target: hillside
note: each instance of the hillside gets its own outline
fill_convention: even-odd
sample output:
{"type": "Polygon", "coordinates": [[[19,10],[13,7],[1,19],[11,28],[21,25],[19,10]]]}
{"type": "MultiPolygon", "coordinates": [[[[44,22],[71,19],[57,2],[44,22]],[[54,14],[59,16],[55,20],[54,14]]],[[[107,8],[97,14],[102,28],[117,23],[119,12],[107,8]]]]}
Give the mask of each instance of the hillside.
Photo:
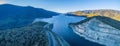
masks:
{"type": "Polygon", "coordinates": [[[96,17],[91,17],[89,18],[76,23],[71,23],[70,26],[76,34],[77,34],[81,37],[83,37],[88,40],[94,42],[108,46],[120,46],[120,39],[119,41],[120,35],[120,28],[119,24],[120,26],[120,21],[115,20],[107,17],[101,16],[94,16],[96,17]]]}
{"type": "Polygon", "coordinates": [[[108,17],[113,19],[118,20],[120,21],[120,11],[116,10],[106,9],[102,9],[98,10],[86,10],[80,11],[70,12],[70,14],[74,14],[78,16],[85,16],[89,17],[98,16],[103,16],[108,17]]]}

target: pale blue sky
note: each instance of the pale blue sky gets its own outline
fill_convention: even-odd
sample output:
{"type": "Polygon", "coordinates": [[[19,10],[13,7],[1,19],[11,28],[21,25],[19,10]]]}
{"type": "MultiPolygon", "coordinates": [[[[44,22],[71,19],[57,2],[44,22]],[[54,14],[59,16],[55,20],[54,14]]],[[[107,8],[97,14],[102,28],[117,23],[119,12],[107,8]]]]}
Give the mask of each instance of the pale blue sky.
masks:
{"type": "Polygon", "coordinates": [[[29,6],[27,5],[35,7],[40,8],[46,9],[52,11],[59,12],[63,13],[68,12],[82,10],[87,10],[91,9],[89,10],[94,9],[111,9],[120,10],[120,6],[119,3],[120,5],[120,0],[0,0],[1,5],[2,3],[6,3],[18,5],[25,6],[29,6]]]}

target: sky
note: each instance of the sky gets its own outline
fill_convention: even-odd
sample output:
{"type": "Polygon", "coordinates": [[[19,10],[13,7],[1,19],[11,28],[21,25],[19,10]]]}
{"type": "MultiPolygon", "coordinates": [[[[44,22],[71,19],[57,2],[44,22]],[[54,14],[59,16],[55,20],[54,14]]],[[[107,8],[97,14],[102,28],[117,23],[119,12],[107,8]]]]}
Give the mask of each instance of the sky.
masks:
{"type": "Polygon", "coordinates": [[[42,8],[48,10],[57,12],[62,13],[71,12],[81,10],[89,10],[104,9],[109,9],[120,10],[120,5],[119,7],[120,1],[120,0],[0,0],[0,4],[7,4],[5,3],[10,4],[11,4],[23,6],[30,6],[38,8],[42,8]]]}

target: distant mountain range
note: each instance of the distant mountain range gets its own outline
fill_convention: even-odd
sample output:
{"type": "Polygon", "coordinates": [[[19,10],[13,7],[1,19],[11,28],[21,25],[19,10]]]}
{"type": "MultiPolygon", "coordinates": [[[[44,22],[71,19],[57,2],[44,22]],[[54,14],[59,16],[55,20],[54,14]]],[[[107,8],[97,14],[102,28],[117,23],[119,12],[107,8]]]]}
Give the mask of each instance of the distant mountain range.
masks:
{"type": "Polygon", "coordinates": [[[106,9],[101,9],[99,10],[85,10],[81,11],[69,12],[69,14],[73,14],[79,16],[85,16],[89,17],[98,16],[105,16],[113,19],[118,20],[120,21],[120,11],[116,10],[106,9]]]}
{"type": "Polygon", "coordinates": [[[94,16],[96,17],[91,17],[76,23],[71,23],[70,25],[75,33],[82,37],[83,37],[88,40],[101,44],[108,46],[120,46],[120,39],[119,41],[120,35],[119,37],[120,33],[120,28],[119,24],[120,26],[120,21],[114,20],[110,18],[102,16],[94,16]]]}
{"type": "Polygon", "coordinates": [[[50,17],[58,15],[59,13],[54,12],[45,10],[41,8],[35,8],[30,6],[22,7],[24,6],[19,6],[8,4],[2,4],[4,5],[0,5],[0,28],[1,26],[0,30],[4,29],[21,27],[26,25],[32,23],[35,18],[50,18],[50,17]]]}

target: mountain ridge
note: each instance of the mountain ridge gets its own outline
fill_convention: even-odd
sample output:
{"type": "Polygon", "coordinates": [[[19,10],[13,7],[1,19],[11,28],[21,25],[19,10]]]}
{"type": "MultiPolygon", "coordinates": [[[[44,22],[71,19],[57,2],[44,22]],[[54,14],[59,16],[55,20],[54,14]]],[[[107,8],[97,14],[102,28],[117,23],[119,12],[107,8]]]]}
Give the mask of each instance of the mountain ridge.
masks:
{"type": "Polygon", "coordinates": [[[50,18],[50,17],[58,15],[59,13],[54,12],[45,10],[41,8],[36,8],[29,6],[24,7],[26,6],[20,6],[9,4],[4,4],[0,5],[0,15],[1,13],[0,18],[0,23],[1,21],[0,26],[1,27],[0,30],[15,28],[15,27],[18,28],[16,27],[21,27],[26,25],[32,23],[34,19],[39,18],[50,18]]]}
{"type": "Polygon", "coordinates": [[[85,16],[90,17],[99,16],[103,16],[108,17],[113,19],[118,20],[120,21],[119,17],[120,19],[120,11],[118,10],[106,9],[99,9],[97,10],[85,10],[72,12],[69,12],[69,14],[74,14],[78,16],[85,16]]]}

